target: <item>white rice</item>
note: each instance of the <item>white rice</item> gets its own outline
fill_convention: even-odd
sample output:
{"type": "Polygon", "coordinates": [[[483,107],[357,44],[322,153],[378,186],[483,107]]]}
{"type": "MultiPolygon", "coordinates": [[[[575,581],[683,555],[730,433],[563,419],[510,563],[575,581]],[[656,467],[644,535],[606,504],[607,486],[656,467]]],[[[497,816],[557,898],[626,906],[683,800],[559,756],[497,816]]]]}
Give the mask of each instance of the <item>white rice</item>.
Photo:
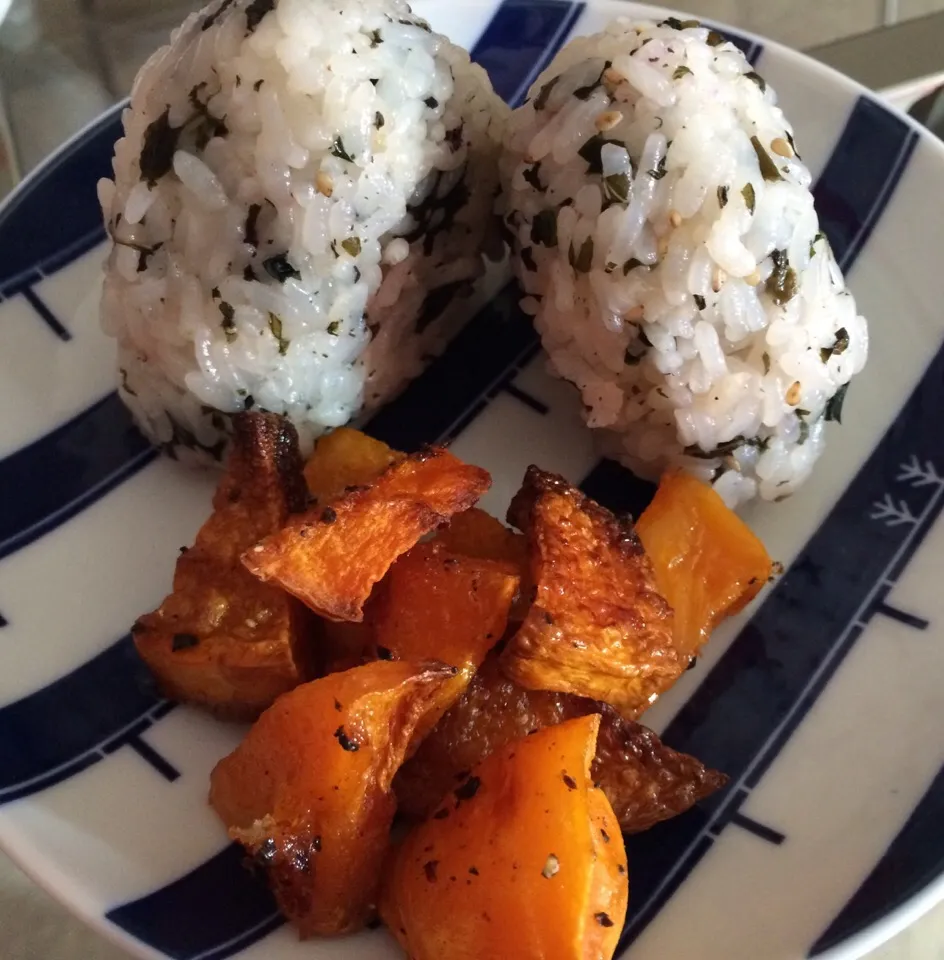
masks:
{"type": "Polygon", "coordinates": [[[796,154],[791,131],[771,91],[735,46],[693,21],[635,22],[620,18],[601,34],[571,41],[535,83],[529,101],[514,113],[507,127],[502,165],[506,225],[513,238],[516,268],[553,371],[580,388],[588,425],[603,429],[604,450],[646,477],[676,465],[710,481],[731,506],[756,496],[777,501],[804,482],[824,446],[826,421],[837,417],[847,383],[866,363],[869,335],[817,222],[807,169],[796,154]]]}
{"type": "Polygon", "coordinates": [[[507,109],[466,53],[434,33],[399,0],[217,0],[190,18],[143,68],[135,83],[114,160],[115,180],[99,183],[99,197],[114,245],[107,262],[102,315],[104,330],[118,340],[122,394],[148,435],[177,454],[182,447],[221,454],[227,425],[221,414],[252,408],[288,414],[307,445],[320,433],[380,405],[412,378],[455,331],[462,311],[442,313],[452,294],[463,294],[482,269],[481,252],[497,186],[497,154],[507,109]]]}

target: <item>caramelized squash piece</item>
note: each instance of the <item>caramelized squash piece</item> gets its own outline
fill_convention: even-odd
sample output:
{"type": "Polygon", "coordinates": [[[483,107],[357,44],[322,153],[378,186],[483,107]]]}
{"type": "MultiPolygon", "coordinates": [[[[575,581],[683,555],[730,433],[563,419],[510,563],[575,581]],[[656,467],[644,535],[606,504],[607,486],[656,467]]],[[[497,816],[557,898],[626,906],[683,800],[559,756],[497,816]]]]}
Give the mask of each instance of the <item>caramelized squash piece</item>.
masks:
{"type": "Polygon", "coordinates": [[[771,561],[763,544],[710,486],[684,473],[674,472],[663,476],[654,499],[638,520],[636,531],[651,560],[660,590],[675,610],[675,643],[684,655],[694,656],[720,622],[744,608],[761,590],[771,574],[771,561]]]}
{"type": "Polygon", "coordinates": [[[365,486],[371,484],[389,467],[404,456],[383,443],[355,429],[341,427],[319,439],[304,468],[304,475],[310,494],[323,505],[341,497],[349,486],[365,486]]]}
{"type": "Polygon", "coordinates": [[[376,655],[383,658],[410,659],[434,658],[457,667],[476,669],[504,633],[511,604],[517,592],[518,578],[514,565],[506,562],[455,555],[446,551],[439,542],[433,541],[416,546],[394,564],[377,593],[372,619],[376,655]]]}
{"type": "Polygon", "coordinates": [[[523,623],[502,654],[502,666],[508,676],[523,687],[573,693],[612,704],[628,717],[636,717],[676,680],[689,662],[674,646],[672,610],[658,591],[648,557],[628,521],[619,519],[558,477],[531,466],[522,487],[509,508],[508,520],[527,534],[534,599],[523,623]]]}
{"type": "Polygon", "coordinates": [[[287,420],[270,414],[244,413],[233,418],[233,437],[228,461],[213,500],[213,512],[198,533],[194,545],[178,557],[172,591],[157,610],[141,617],[132,628],[136,648],[168,698],[200,704],[229,719],[253,719],[277,697],[312,676],[311,636],[313,620],[301,604],[278,589],[258,582],[240,564],[240,555],[260,539],[280,529],[293,511],[303,510],[307,499],[295,430],[287,420]]]}
{"type": "Polygon", "coordinates": [[[490,475],[480,468],[465,464],[443,449],[433,448],[397,461],[369,486],[353,488],[328,505],[320,504],[298,516],[242,555],[247,568],[263,581],[276,583],[328,620],[362,621],[363,609],[375,583],[383,577],[395,559],[455,513],[468,509],[490,486],[490,475]]]}
{"type": "Polygon", "coordinates": [[[616,711],[594,701],[567,694],[525,690],[503,676],[493,655],[488,658],[457,702],[422,743],[415,755],[405,763],[393,781],[400,812],[412,818],[424,818],[433,812],[434,806],[462,771],[469,770],[494,751],[523,736],[570,719],[600,712],[601,724],[592,771],[593,780],[603,788],[624,833],[635,833],[682,813],[723,786],[728,779],[692,757],[665,746],[654,732],[635,722],[623,719],[616,711]]]}
{"type": "Polygon", "coordinates": [[[430,710],[436,710],[455,675],[453,667],[404,661],[372,663],[300,686],[276,701],[259,719],[237,749],[218,763],[211,776],[210,802],[230,833],[265,871],[282,913],[297,927],[301,936],[340,934],[360,928],[372,910],[396,806],[389,786],[416,730],[430,710]]]}
{"type": "Polygon", "coordinates": [[[474,768],[444,797],[433,816],[408,835],[392,859],[381,899],[381,916],[413,960],[482,960],[486,958],[540,958],[544,960],[606,960],[613,956],[626,912],[628,889],[625,852],[618,826],[604,794],[593,786],[589,772],[600,718],[592,715],[544,729],[535,735],[509,743],[474,768]]]}

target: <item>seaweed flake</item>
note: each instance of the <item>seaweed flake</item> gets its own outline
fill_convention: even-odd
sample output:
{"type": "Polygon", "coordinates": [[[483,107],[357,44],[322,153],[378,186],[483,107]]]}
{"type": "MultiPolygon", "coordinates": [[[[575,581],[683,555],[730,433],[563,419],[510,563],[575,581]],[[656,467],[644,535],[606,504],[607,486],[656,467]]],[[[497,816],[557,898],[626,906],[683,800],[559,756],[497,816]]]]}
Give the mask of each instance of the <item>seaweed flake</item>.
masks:
{"type": "Polygon", "coordinates": [[[843,407],[849,384],[848,382],[839,387],[834,395],[827,403],[825,408],[824,419],[827,421],[834,421],[841,424],[841,419],[843,407]]]}
{"type": "Polygon", "coordinates": [[[651,178],[658,181],[662,179],[666,174],[666,163],[667,155],[663,155],[659,161],[655,169],[648,170],[648,173],[651,178]]]}
{"type": "Polygon", "coordinates": [[[594,245],[593,238],[588,236],[577,251],[571,242],[569,253],[569,261],[574,270],[579,273],[589,273],[592,267],[594,251],[594,245]]]}
{"type": "Polygon", "coordinates": [[[547,188],[541,184],[539,173],[541,166],[540,160],[532,166],[525,168],[522,175],[524,180],[537,191],[542,194],[546,192],[547,188]]]}
{"type": "Polygon", "coordinates": [[[271,332],[278,344],[278,353],[283,356],[286,354],[290,344],[290,340],[283,337],[283,328],[281,319],[276,314],[269,312],[268,326],[271,332]]]}
{"type": "Polygon", "coordinates": [[[300,272],[288,261],[287,254],[279,254],[265,259],[262,265],[267,274],[279,283],[283,283],[290,278],[300,280],[301,276],[300,272]]]}
{"type": "Polygon", "coordinates": [[[267,14],[275,9],[275,0],[253,0],[246,9],[246,19],[247,23],[246,30],[247,35],[252,34],[267,14]]]}
{"type": "Polygon", "coordinates": [[[692,75],[691,69],[684,65],[679,65],[674,71],[672,77],[673,80],[679,80],[688,75],[692,75]]]}
{"type": "Polygon", "coordinates": [[[729,189],[726,185],[722,185],[717,188],[717,197],[720,209],[722,209],[727,205],[728,199],[729,189]]]}
{"type": "Polygon", "coordinates": [[[839,355],[845,352],[850,343],[850,338],[847,331],[844,327],[837,330],[835,342],[831,347],[821,349],[820,353],[822,362],[825,364],[832,355],[839,355]]]}
{"type": "Polygon", "coordinates": [[[534,102],[534,107],[535,111],[543,111],[546,107],[549,99],[554,88],[560,80],[560,76],[553,78],[546,84],[542,88],[534,102]]]}
{"type": "Polygon", "coordinates": [[[630,182],[628,175],[624,173],[619,173],[608,176],[603,179],[603,189],[604,195],[608,201],[625,205],[629,202],[630,182]]]}
{"type": "Polygon", "coordinates": [[[771,255],[774,268],[766,282],[765,288],[767,292],[778,306],[782,306],[791,300],[797,293],[798,280],[796,272],[789,264],[786,250],[774,250],[771,255]]]}
{"type": "Polygon", "coordinates": [[[618,140],[605,138],[600,134],[595,134],[579,149],[578,154],[588,165],[588,172],[592,174],[601,175],[603,171],[602,158],[602,149],[605,145],[610,144],[625,148],[625,144],[618,140]]]}
{"type": "Polygon", "coordinates": [[[767,86],[766,81],[757,73],[753,71],[750,71],[744,74],[744,77],[754,83],[760,90],[762,94],[766,92],[767,86]]]}
{"type": "Polygon", "coordinates": [[[756,194],[753,186],[751,183],[747,183],[741,190],[741,194],[748,209],[749,213],[753,214],[756,206],[756,194]]]}
{"type": "Polygon", "coordinates": [[[558,243],[557,222],[557,212],[552,209],[546,209],[539,212],[534,218],[532,222],[530,237],[532,243],[550,248],[556,247],[558,243]]]}
{"type": "Polygon", "coordinates": [[[341,137],[337,136],[333,143],[330,153],[337,158],[347,162],[353,163],[355,158],[346,151],[341,137]]]}
{"type": "Polygon", "coordinates": [[[254,247],[258,247],[257,221],[262,208],[260,204],[251,204],[248,209],[244,230],[245,243],[254,247]]]}
{"type": "Polygon", "coordinates": [[[145,132],[139,162],[141,176],[151,188],[172,169],[173,159],[183,127],[172,127],[169,120],[170,106],[162,114],[148,125],[145,132]]]}
{"type": "Polygon", "coordinates": [[[704,297],[700,295],[695,294],[694,299],[696,306],[699,311],[706,309],[706,301],[704,297]]]}
{"type": "Polygon", "coordinates": [[[573,96],[582,101],[588,100],[592,95],[602,84],[603,80],[603,76],[612,65],[612,61],[606,60],[597,79],[592,83],[574,90],[573,96]]]}
{"type": "Polygon", "coordinates": [[[224,0],[216,11],[204,19],[201,25],[201,31],[206,31],[219,21],[225,11],[233,4],[234,0],[224,0]]]}
{"type": "Polygon", "coordinates": [[[781,173],[767,151],[760,142],[759,138],[756,135],[751,137],[751,142],[758,160],[760,171],[765,181],[770,182],[774,182],[783,180],[781,173]]]}

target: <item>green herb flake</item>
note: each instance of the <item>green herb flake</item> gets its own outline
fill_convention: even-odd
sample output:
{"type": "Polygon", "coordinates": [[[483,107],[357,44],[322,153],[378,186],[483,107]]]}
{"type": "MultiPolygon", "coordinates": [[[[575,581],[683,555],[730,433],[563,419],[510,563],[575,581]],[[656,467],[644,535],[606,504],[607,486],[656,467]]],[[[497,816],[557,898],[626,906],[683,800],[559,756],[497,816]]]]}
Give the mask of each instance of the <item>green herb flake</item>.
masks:
{"type": "Polygon", "coordinates": [[[593,256],[594,252],[594,243],[592,237],[587,237],[581,246],[579,251],[575,251],[573,244],[571,244],[569,254],[569,261],[574,270],[579,273],[589,273],[592,267],[593,256]]]}
{"type": "Polygon", "coordinates": [[[796,272],[789,264],[785,250],[775,250],[771,255],[774,267],[764,286],[767,292],[777,306],[783,306],[795,296],[797,292],[798,280],[796,272]]]}
{"type": "Polygon", "coordinates": [[[821,231],[815,235],[810,244],[809,253],[811,260],[815,255],[815,244],[821,240],[825,240],[826,238],[825,234],[821,231]]]}
{"type": "Polygon", "coordinates": [[[722,185],[717,188],[717,197],[719,206],[722,210],[727,205],[728,201],[729,187],[722,185]]]}
{"type": "Polygon", "coordinates": [[[385,118],[381,112],[377,111],[375,114],[374,125],[376,129],[382,128],[385,124],[385,118]]]}
{"type": "Polygon", "coordinates": [[[807,421],[801,417],[798,416],[799,426],[797,445],[803,445],[809,438],[810,427],[807,421]]]}
{"type": "Polygon", "coordinates": [[[765,351],[762,355],[762,359],[764,370],[765,375],[769,373],[771,366],[771,361],[769,353],[765,351]]]}
{"type": "Polygon", "coordinates": [[[289,340],[283,337],[283,329],[281,319],[275,314],[270,311],[268,323],[271,333],[278,343],[278,351],[280,355],[284,356],[287,352],[290,342],[289,340]]]}
{"type": "Polygon", "coordinates": [[[367,34],[370,39],[370,44],[371,48],[375,48],[384,42],[379,30],[374,30],[367,34]]]}
{"type": "Polygon", "coordinates": [[[841,419],[843,407],[849,384],[848,382],[840,387],[834,395],[827,403],[825,409],[824,417],[826,421],[834,421],[841,424],[841,419]]]}
{"type": "Polygon", "coordinates": [[[741,193],[749,213],[753,214],[756,206],[756,196],[754,188],[752,184],[748,183],[742,188],[741,193]]]}
{"type": "Polygon", "coordinates": [[[603,170],[602,159],[602,149],[605,145],[610,144],[620,147],[626,146],[620,141],[606,138],[600,134],[596,134],[584,143],[577,154],[588,164],[589,174],[602,175],[603,170]]]}
{"type": "Polygon", "coordinates": [[[765,181],[770,182],[774,182],[783,180],[781,173],[767,151],[760,142],[759,138],[756,135],[751,137],[751,142],[757,157],[761,173],[765,181]]]}
{"type": "Polygon", "coordinates": [[[557,212],[551,208],[539,212],[533,220],[531,230],[531,243],[551,248],[558,246],[557,221],[557,212]]]}
{"type": "Polygon", "coordinates": [[[692,71],[687,66],[679,65],[672,74],[672,80],[679,80],[688,75],[692,75],[692,71]]]}
{"type": "Polygon", "coordinates": [[[357,237],[351,237],[341,241],[341,247],[352,257],[357,257],[361,252],[361,240],[357,237]]]}
{"type": "Polygon", "coordinates": [[[698,294],[694,295],[694,299],[697,309],[701,311],[706,309],[706,301],[704,297],[698,294]]]}
{"type": "Polygon", "coordinates": [[[612,202],[626,205],[629,201],[630,181],[628,175],[624,173],[618,173],[604,178],[603,183],[603,190],[605,198],[612,202]]]}
{"type": "Polygon", "coordinates": [[[327,333],[333,336],[337,336],[340,328],[341,322],[336,320],[331,322],[327,327],[327,333]]]}
{"type": "Polygon", "coordinates": [[[342,138],[339,136],[335,138],[330,153],[337,158],[347,162],[354,163],[354,158],[345,149],[342,138]]]}
{"type": "Polygon", "coordinates": [[[534,102],[534,107],[535,111],[543,111],[546,107],[554,88],[560,79],[560,75],[552,79],[546,84],[542,88],[538,96],[534,102]]]}
{"type": "Polygon", "coordinates": [[[745,78],[754,83],[760,90],[762,94],[766,92],[767,86],[766,82],[760,75],[753,71],[751,71],[744,74],[745,78]]]}
{"type": "Polygon", "coordinates": [[[675,17],[669,17],[659,23],[658,26],[666,26],[678,30],[682,30],[692,28],[697,28],[701,26],[700,21],[693,19],[680,20],[675,17]]]}

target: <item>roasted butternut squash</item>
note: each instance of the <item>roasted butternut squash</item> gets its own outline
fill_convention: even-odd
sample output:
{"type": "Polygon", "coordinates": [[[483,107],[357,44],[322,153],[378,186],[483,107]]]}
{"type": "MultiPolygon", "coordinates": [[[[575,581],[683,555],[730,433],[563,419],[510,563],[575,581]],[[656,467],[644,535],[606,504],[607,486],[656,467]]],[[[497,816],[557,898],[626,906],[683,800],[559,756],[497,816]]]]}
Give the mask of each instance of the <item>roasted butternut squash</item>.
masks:
{"type": "Polygon", "coordinates": [[[457,555],[447,552],[438,541],[415,546],[394,564],[372,602],[372,620],[376,655],[383,658],[412,659],[434,658],[458,667],[476,669],[489,651],[504,635],[510,607],[517,591],[518,576],[514,565],[508,562],[457,555]]]}
{"type": "Polygon", "coordinates": [[[624,920],[628,893],[625,852],[618,826],[604,794],[593,786],[589,771],[600,717],[591,715],[548,728],[504,746],[455,783],[431,818],[408,834],[391,861],[381,900],[381,916],[413,960],[512,960],[607,960],[613,955],[624,920]]]}
{"type": "Polygon", "coordinates": [[[273,702],[275,698],[313,675],[313,618],[294,598],[253,578],[238,561],[241,554],[260,539],[280,529],[292,512],[304,509],[307,500],[296,433],[289,421],[271,414],[245,413],[232,418],[233,435],[227,464],[213,499],[213,512],[198,532],[194,544],[177,559],[172,592],[156,611],[140,617],[132,629],[136,648],[168,698],[201,704],[225,719],[252,719],[273,702]]]}
{"type": "Polygon", "coordinates": [[[210,802],[233,838],[242,844],[266,874],[282,912],[298,929],[301,936],[341,934],[361,927],[371,914],[386,852],[396,804],[389,786],[417,729],[430,710],[437,710],[455,675],[454,667],[401,661],[371,663],[303,685],[282,697],[262,715],[236,750],[218,763],[211,775],[210,802]]]}
{"type": "Polygon", "coordinates": [[[395,559],[455,513],[468,509],[490,486],[489,474],[480,468],[465,464],[443,449],[431,448],[397,461],[368,486],[352,488],[327,505],[321,503],[298,516],[243,554],[243,563],[260,580],[277,584],[328,620],[362,621],[363,609],[375,583],[383,577],[395,559]]]}
{"type": "Polygon", "coordinates": [[[720,622],[741,610],[759,593],[771,575],[771,561],[762,543],[710,486],[684,473],[674,472],[663,476],[654,499],[638,520],[636,531],[651,560],[657,585],[675,612],[674,629],[675,643],[680,652],[689,657],[694,656],[720,622]]]}
{"type": "Polygon", "coordinates": [[[322,437],[318,441],[304,468],[304,476],[310,493],[322,506],[342,496],[348,487],[369,485],[392,464],[403,457],[402,453],[393,450],[385,444],[355,429],[341,427],[322,437]]]}
{"type": "Polygon", "coordinates": [[[649,559],[628,520],[619,519],[558,477],[531,466],[509,509],[508,521],[525,532],[528,540],[534,599],[520,628],[510,639],[501,657],[505,673],[522,687],[578,694],[612,704],[628,717],[636,717],[676,680],[689,661],[674,647],[672,610],[657,589],[649,559]]]}
{"type": "Polygon", "coordinates": [[[519,687],[500,673],[495,657],[489,656],[464,693],[393,779],[400,812],[412,818],[425,818],[461,772],[468,770],[511,741],[566,720],[595,713],[602,715],[592,773],[594,781],[604,790],[624,833],[635,833],[681,813],[728,782],[724,775],[709,769],[693,757],[675,751],[664,744],[652,730],[623,718],[614,710],[592,700],[546,691],[532,691],[519,687]]]}

